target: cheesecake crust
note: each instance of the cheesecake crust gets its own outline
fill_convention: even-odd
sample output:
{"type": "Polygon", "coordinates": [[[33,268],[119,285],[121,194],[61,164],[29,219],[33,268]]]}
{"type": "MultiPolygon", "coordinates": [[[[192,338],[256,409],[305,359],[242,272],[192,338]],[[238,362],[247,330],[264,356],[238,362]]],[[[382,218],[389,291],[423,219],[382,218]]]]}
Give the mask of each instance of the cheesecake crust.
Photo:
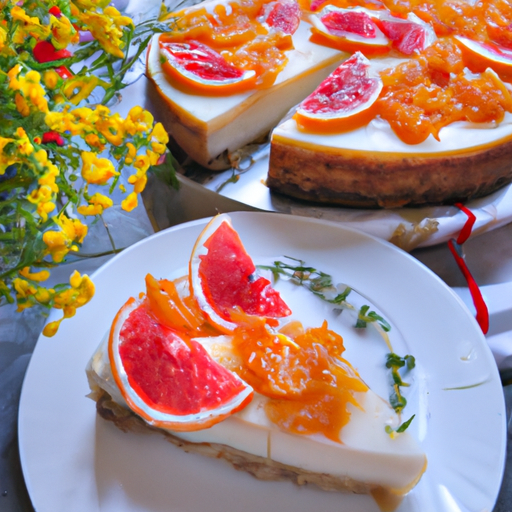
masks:
{"type": "Polygon", "coordinates": [[[351,207],[366,208],[394,208],[398,207],[451,204],[485,196],[512,182],[512,140],[506,140],[493,145],[456,152],[433,154],[422,154],[388,153],[337,149],[323,150],[320,146],[308,145],[300,146],[294,141],[279,137],[272,138],[267,185],[272,191],[307,201],[351,207]]]}

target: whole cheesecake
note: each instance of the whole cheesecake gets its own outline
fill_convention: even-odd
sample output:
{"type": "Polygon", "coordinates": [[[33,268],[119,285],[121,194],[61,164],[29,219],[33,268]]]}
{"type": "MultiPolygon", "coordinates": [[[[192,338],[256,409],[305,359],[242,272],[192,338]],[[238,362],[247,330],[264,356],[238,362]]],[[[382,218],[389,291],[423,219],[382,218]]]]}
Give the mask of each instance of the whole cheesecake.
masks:
{"type": "Polygon", "coordinates": [[[450,204],[488,195],[512,181],[512,114],[507,114],[504,121],[497,126],[483,126],[462,122],[449,125],[440,131],[441,142],[431,139],[414,146],[403,143],[391,130],[388,123],[380,119],[373,120],[369,125],[351,132],[335,135],[313,135],[300,132],[292,119],[279,125],[273,132],[267,185],[273,191],[303,200],[354,207],[373,208],[389,208],[438,204],[450,204]]]}

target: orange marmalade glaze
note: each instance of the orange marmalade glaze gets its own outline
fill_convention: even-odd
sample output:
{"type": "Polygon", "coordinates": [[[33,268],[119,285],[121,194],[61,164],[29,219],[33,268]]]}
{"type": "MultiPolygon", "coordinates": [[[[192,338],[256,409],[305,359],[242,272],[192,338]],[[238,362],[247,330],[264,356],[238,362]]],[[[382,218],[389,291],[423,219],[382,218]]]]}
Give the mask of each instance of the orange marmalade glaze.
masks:
{"type": "Polygon", "coordinates": [[[240,69],[247,70],[253,70],[257,73],[256,87],[261,88],[270,87],[287,62],[285,51],[293,48],[291,36],[279,30],[270,29],[261,22],[264,4],[269,3],[262,0],[243,0],[220,4],[207,8],[189,8],[170,15],[176,20],[171,26],[172,31],[161,36],[161,41],[170,42],[184,42],[188,40],[198,41],[217,51],[230,63],[240,69]]]}
{"type": "Polygon", "coordinates": [[[393,68],[380,72],[384,86],[376,109],[379,115],[390,123],[391,127],[400,139],[409,144],[416,144],[422,142],[431,134],[437,139],[440,128],[457,121],[466,121],[479,123],[490,122],[501,123],[506,112],[512,112],[512,98],[510,92],[496,74],[490,69],[479,75],[469,76],[464,70],[465,66],[460,49],[450,37],[438,40],[418,56],[393,68]]]}
{"type": "Polygon", "coordinates": [[[344,8],[360,6],[376,10],[386,7],[395,15],[406,17],[408,13],[412,12],[425,22],[431,23],[436,33],[440,37],[451,35],[460,35],[480,41],[492,41],[505,47],[512,49],[512,4],[507,0],[479,0],[472,2],[464,0],[309,0],[300,0],[301,8],[317,12],[328,4],[344,8]]]}
{"type": "Polygon", "coordinates": [[[270,398],[265,407],[266,414],[274,423],[284,430],[298,434],[308,434],[321,433],[335,442],[340,442],[340,430],[350,420],[350,413],[347,409],[348,403],[358,405],[353,392],[364,392],[368,389],[351,365],[342,357],[344,349],[342,337],[328,329],[326,321],[321,327],[304,330],[299,321],[292,322],[286,326],[277,334],[270,333],[261,319],[251,319],[235,330],[233,344],[242,362],[237,368],[230,368],[236,372],[259,393],[270,398]]]}

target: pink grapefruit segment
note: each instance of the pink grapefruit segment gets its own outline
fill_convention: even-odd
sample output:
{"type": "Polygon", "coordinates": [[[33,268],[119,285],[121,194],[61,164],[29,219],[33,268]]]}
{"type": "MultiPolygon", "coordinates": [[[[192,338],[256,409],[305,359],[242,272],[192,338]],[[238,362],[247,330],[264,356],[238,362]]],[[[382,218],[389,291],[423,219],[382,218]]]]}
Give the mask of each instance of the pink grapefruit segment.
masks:
{"type": "Polygon", "coordinates": [[[412,55],[420,52],[433,43],[436,38],[435,33],[431,25],[423,21],[411,12],[406,19],[395,17],[384,12],[380,14],[378,24],[383,33],[391,42],[391,47],[403,55],[412,55]]]}
{"type": "Polygon", "coordinates": [[[310,19],[313,26],[311,40],[316,43],[352,53],[358,51],[370,56],[383,54],[389,52],[390,42],[380,29],[378,25],[378,12],[374,12],[367,9],[358,7],[345,9],[329,5],[317,14],[311,14],[310,19]]]}
{"type": "Polygon", "coordinates": [[[161,37],[159,41],[160,53],[163,69],[167,76],[175,85],[185,87],[187,91],[203,94],[231,94],[248,90],[254,87],[256,79],[256,73],[252,70],[242,70],[228,62],[222,55],[206,45],[197,41],[178,42],[166,41],[165,37],[161,37]]]}
{"type": "Polygon", "coordinates": [[[279,0],[264,5],[264,10],[269,12],[265,17],[265,21],[268,26],[281,31],[286,34],[293,35],[299,26],[300,22],[300,9],[298,3],[294,0],[279,0]]]}
{"type": "Polygon", "coordinates": [[[109,356],[114,379],[129,407],[151,425],[176,431],[192,431],[210,427],[246,406],[252,398],[252,388],[234,374],[212,359],[201,345],[180,332],[160,324],[150,312],[148,302],[130,299],[121,309],[115,319],[109,337],[109,356]]]}
{"type": "Polygon", "coordinates": [[[198,239],[192,253],[189,276],[191,289],[200,307],[212,324],[224,332],[232,332],[237,324],[230,319],[232,312],[236,309],[248,315],[275,319],[290,315],[291,311],[268,280],[254,275],[256,269],[252,260],[245,250],[239,236],[233,228],[228,215],[219,215],[208,224],[198,239]]]}
{"type": "Polygon", "coordinates": [[[300,104],[294,117],[300,130],[307,132],[330,134],[328,133],[340,133],[356,129],[367,124],[376,114],[376,103],[383,86],[381,77],[370,77],[368,72],[370,63],[361,53],[356,53],[344,62],[320,84],[318,88],[300,104]]]}

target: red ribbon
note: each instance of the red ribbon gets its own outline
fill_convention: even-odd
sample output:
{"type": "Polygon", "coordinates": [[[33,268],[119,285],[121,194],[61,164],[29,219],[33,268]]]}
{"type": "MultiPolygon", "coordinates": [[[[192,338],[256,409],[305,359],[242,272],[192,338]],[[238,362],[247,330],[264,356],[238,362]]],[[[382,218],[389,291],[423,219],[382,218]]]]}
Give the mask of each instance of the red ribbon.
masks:
{"type": "Polygon", "coordinates": [[[474,214],[467,208],[460,203],[454,205],[466,214],[468,218],[460,232],[457,240],[451,239],[448,242],[448,246],[453,256],[467,283],[476,311],[476,319],[483,333],[486,334],[489,328],[489,315],[487,306],[483,298],[480,290],[470,271],[466,264],[462,250],[462,244],[470,237],[476,218],[474,214]]]}

